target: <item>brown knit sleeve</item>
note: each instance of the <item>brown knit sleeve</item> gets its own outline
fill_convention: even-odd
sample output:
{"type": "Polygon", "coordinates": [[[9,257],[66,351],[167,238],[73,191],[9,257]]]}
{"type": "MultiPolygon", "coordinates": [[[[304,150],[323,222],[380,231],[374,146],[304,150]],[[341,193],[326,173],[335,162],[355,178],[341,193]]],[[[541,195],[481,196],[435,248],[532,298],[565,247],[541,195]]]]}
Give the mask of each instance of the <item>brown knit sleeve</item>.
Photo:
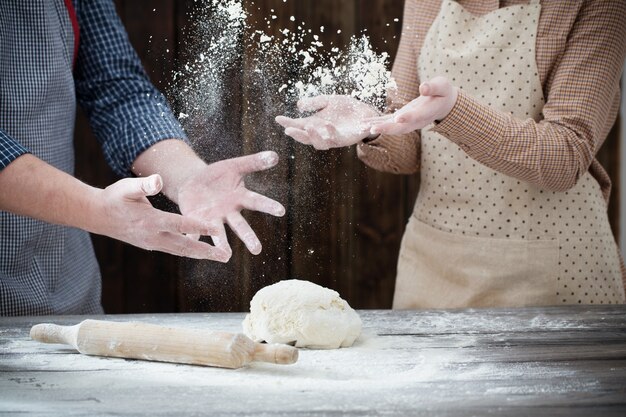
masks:
{"type": "Polygon", "coordinates": [[[366,144],[361,144],[357,146],[357,155],[367,166],[380,171],[398,174],[411,174],[419,171],[419,158],[420,144],[419,146],[420,135],[418,131],[413,133],[399,136],[387,135],[382,136],[366,144]]]}
{"type": "Polygon", "coordinates": [[[593,158],[604,141],[616,117],[619,106],[619,83],[626,50],[626,1],[585,1],[567,38],[564,51],[556,65],[553,80],[547,92],[546,103],[543,109],[544,119],[537,123],[531,119],[523,120],[515,118],[504,112],[495,110],[465,93],[461,93],[452,112],[433,129],[458,144],[473,158],[491,168],[546,189],[564,191],[574,186],[581,175],[598,165],[593,158]]]}
{"type": "MultiPolygon", "coordinates": [[[[397,110],[418,96],[419,81],[417,70],[418,4],[417,0],[407,0],[405,4],[402,34],[396,58],[393,65],[392,74],[397,84],[397,89],[388,91],[388,112],[397,110]]],[[[358,145],[357,150],[358,157],[367,165],[377,170],[399,174],[408,174],[417,172],[419,167],[420,133],[416,131],[406,135],[397,136],[383,135],[372,141],[358,145]]]]}

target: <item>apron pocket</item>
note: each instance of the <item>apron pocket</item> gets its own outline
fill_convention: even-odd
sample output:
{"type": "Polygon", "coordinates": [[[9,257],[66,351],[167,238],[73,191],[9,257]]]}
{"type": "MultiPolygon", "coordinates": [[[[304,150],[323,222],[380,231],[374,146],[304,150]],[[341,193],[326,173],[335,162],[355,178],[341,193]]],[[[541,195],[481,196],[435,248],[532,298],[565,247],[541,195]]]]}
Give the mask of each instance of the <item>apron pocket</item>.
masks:
{"type": "Polygon", "coordinates": [[[393,307],[402,309],[419,308],[511,307],[553,305],[557,303],[556,279],[558,274],[559,240],[537,240],[499,239],[474,237],[441,231],[411,217],[404,235],[398,262],[398,273],[393,307]]]}

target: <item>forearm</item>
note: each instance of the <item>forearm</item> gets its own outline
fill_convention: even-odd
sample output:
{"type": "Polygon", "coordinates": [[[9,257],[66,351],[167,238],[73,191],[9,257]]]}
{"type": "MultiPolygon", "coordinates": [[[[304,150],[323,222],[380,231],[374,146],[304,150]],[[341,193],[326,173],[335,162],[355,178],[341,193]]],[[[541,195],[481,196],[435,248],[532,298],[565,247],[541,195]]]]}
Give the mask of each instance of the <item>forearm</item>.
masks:
{"type": "Polygon", "coordinates": [[[16,159],[0,172],[0,210],[6,211],[52,223],[74,227],[94,232],[94,217],[98,217],[93,203],[98,201],[97,194],[99,190],[85,184],[64,172],[59,170],[30,154],[25,154],[16,159]]]}
{"type": "Polygon", "coordinates": [[[163,94],[156,89],[143,68],[141,61],[130,43],[122,23],[116,12],[113,0],[85,2],[77,11],[80,28],[79,54],[74,73],[77,100],[88,118],[92,129],[102,146],[105,159],[118,176],[127,177],[131,175],[131,167],[137,156],[159,142],[169,138],[186,139],[186,134],[173,114],[163,94]]]}
{"type": "Polygon", "coordinates": [[[154,174],[160,174],[163,180],[163,193],[174,202],[178,203],[178,192],[180,188],[189,178],[194,172],[206,165],[204,161],[196,155],[189,145],[182,141],[175,139],[171,139],[158,142],[139,155],[133,164],[132,171],[139,176],[148,176],[154,174]]]}
{"type": "MultiPolygon", "coordinates": [[[[545,189],[563,191],[574,186],[581,175],[588,171],[594,162],[595,153],[602,145],[615,119],[619,106],[619,84],[626,52],[626,2],[591,0],[583,2],[575,22],[567,36],[567,41],[544,85],[545,104],[542,109],[542,117],[535,121],[532,117],[520,118],[514,117],[509,113],[493,108],[467,93],[460,95],[455,107],[434,129],[457,144],[476,160],[493,169],[545,189]]],[[[537,54],[544,54],[538,49],[537,54]]]]}
{"type": "MultiPolygon", "coordinates": [[[[451,113],[432,129],[441,134],[459,145],[466,153],[479,162],[493,169],[510,176],[549,190],[564,191],[574,186],[582,175],[588,170],[600,142],[599,134],[589,134],[571,124],[563,122],[564,118],[557,120],[547,119],[537,123],[532,119],[518,119],[507,113],[493,109],[466,94],[460,94],[457,103],[451,113]]],[[[575,120],[573,114],[569,120],[575,120]]]]}

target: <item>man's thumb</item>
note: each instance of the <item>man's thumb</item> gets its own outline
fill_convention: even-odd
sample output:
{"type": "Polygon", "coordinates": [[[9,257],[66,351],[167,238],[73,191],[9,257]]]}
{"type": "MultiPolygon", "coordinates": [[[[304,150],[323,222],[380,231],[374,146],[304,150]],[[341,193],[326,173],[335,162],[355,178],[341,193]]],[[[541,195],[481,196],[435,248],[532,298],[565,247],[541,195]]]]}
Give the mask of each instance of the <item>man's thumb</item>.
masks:
{"type": "Polygon", "coordinates": [[[141,187],[143,191],[145,196],[152,196],[157,194],[162,190],[163,184],[161,176],[157,174],[155,174],[148,177],[142,179],[141,187]]]}
{"type": "Polygon", "coordinates": [[[148,196],[152,196],[158,194],[161,190],[163,185],[160,175],[155,174],[148,177],[142,178],[131,178],[119,181],[124,186],[121,190],[125,198],[134,199],[139,199],[148,196]]]}

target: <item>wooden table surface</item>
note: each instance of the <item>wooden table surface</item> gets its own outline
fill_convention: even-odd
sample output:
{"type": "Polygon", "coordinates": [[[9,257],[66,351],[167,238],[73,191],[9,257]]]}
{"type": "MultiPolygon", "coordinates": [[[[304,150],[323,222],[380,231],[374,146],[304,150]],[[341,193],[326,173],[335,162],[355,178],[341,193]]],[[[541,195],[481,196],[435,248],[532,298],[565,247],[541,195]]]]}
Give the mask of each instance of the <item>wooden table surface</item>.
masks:
{"type": "MultiPolygon", "coordinates": [[[[325,351],[301,350],[298,363],[288,366],[257,364],[238,370],[84,356],[60,345],[46,345],[29,340],[28,331],[35,323],[48,322],[67,325],[79,323],[83,317],[42,317],[0,318],[0,415],[83,416],[194,416],[198,415],[277,416],[335,416],[339,415],[428,416],[626,416],[626,306],[572,307],[406,312],[396,311],[360,311],[365,331],[353,348],[325,351]]],[[[244,314],[180,314],[175,315],[107,316],[99,319],[141,322],[239,332],[244,314]]]]}

